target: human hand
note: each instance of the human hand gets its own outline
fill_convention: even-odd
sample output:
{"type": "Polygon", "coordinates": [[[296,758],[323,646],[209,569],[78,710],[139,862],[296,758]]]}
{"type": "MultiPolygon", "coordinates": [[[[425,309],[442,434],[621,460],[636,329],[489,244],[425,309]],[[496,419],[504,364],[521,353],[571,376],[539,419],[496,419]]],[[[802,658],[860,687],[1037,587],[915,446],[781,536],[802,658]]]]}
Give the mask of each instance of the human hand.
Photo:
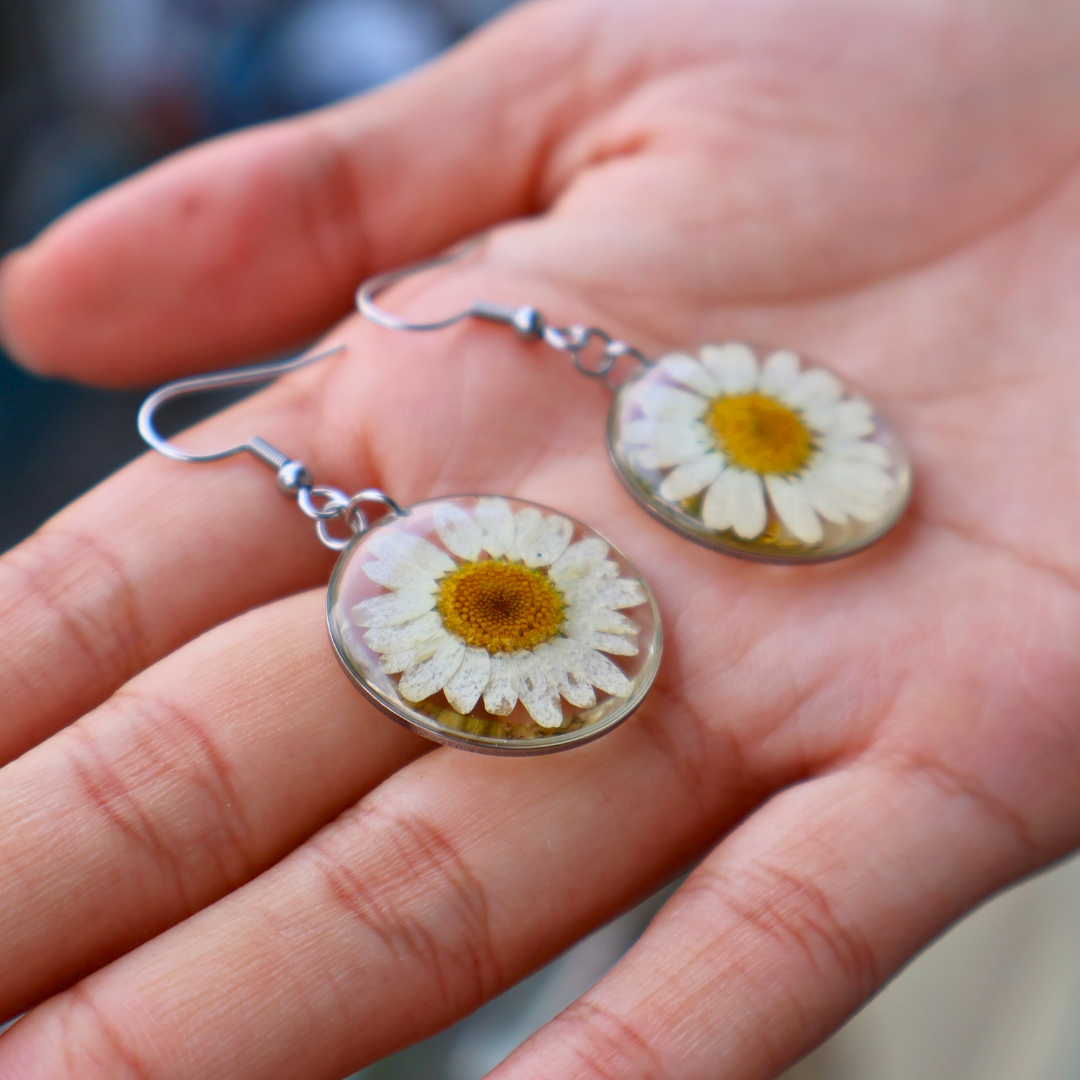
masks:
{"type": "Polygon", "coordinates": [[[349,354],[284,380],[184,437],[189,446],[259,434],[310,463],[319,479],[351,490],[376,483],[402,502],[454,491],[501,491],[559,507],[611,536],[651,582],[666,623],[666,660],[647,704],[620,730],[574,753],[529,760],[482,758],[428,747],[367,706],[338,670],[325,636],[322,589],[329,563],[303,520],[250,460],[193,468],[147,456],[102,485],[0,561],[0,697],[5,702],[0,779],[0,1013],[38,1006],[0,1040],[0,1075],[9,1080],[333,1078],[441,1028],[704,855],[642,940],[605,979],[495,1071],[498,1078],[768,1078],[820,1040],[929,938],[991,891],[1080,844],[1077,554],[1074,348],[1080,316],[1069,287],[1080,249],[1079,11],[1067,3],[864,3],[811,0],[639,3],[583,0],[526,6],[409,81],[311,116],[225,139],[168,162],[79,209],[2,268],[0,311],[12,350],[38,370],[108,383],[147,382],[301,341],[344,312],[359,278],[501,221],[478,258],[400,288],[387,305],[427,317],[476,298],[535,303],[557,320],[597,322],[649,352],[736,337],[792,345],[853,378],[889,414],[914,450],[916,495],[903,523],[874,549],[834,565],[788,569],[746,564],[697,548],[649,519],[620,488],[604,457],[605,391],[496,329],[465,325],[437,336],[393,335],[350,318],[333,333],[349,354]]]}

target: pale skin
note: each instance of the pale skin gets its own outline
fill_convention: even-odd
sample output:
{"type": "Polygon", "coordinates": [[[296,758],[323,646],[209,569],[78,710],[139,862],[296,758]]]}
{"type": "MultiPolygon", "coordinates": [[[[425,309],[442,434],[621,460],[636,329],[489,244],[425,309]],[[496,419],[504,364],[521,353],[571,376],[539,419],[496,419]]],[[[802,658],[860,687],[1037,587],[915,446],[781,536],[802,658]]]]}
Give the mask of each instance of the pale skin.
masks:
{"type": "Polygon", "coordinates": [[[245,458],[196,468],[146,456],[101,485],[0,561],[0,942],[0,1015],[31,1011],[0,1039],[4,1080],[332,1080],[451,1023],[689,865],[698,865],[635,948],[611,973],[495,1071],[496,1080],[765,1080],[811,1049],[932,937],[985,896],[1080,844],[1080,550],[1077,546],[1080,304],[1080,8],[1069,2],[742,0],[554,0],[520,9],[416,76],[371,96],[187,152],[79,208],[1,267],[0,317],[7,346],[30,369],[109,385],[141,384],[239,362],[325,333],[349,352],[285,380],[185,437],[202,448],[259,434],[307,462],[321,481],[351,490],[376,484],[401,501],[483,490],[532,499],[579,517],[617,542],[654,588],[666,627],[666,658],[652,696],[630,721],[592,746],[538,760],[492,759],[429,746],[370,708],[339,671],[325,635],[322,588],[333,560],[261,466],[245,458]],[[914,452],[916,492],[904,521],[873,549],[836,565],[778,570],[699,549],[647,517],[618,485],[603,451],[607,391],[500,329],[466,324],[438,335],[396,335],[344,315],[358,280],[487,227],[495,232],[471,260],[387,294],[386,303],[422,319],[479,298],[538,305],[558,322],[594,321],[651,353],[736,337],[783,344],[824,359],[885,409],[914,452]]]}

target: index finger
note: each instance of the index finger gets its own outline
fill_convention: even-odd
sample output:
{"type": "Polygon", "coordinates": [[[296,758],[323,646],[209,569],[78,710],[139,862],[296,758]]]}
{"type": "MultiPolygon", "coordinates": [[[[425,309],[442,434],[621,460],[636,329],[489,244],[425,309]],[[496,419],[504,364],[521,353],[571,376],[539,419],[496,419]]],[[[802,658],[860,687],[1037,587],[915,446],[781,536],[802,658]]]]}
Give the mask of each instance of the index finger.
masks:
{"type": "Polygon", "coordinates": [[[53,225],[33,244],[4,261],[0,275],[0,331],[11,354],[38,372],[109,384],[140,383],[218,366],[310,339],[347,310],[357,282],[380,268],[413,259],[494,223],[535,209],[539,160],[572,114],[564,105],[579,91],[565,74],[576,35],[563,12],[556,20],[545,5],[521,10],[407,80],[339,106],[231,136],[188,150],[88,201],[53,225]]]}

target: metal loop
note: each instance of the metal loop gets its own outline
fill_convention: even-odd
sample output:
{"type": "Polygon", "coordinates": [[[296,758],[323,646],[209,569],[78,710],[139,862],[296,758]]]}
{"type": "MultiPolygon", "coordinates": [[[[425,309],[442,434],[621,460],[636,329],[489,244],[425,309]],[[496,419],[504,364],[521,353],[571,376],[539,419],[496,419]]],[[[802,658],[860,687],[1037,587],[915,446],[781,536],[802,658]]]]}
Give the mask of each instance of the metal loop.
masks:
{"type": "Polygon", "coordinates": [[[352,541],[354,537],[354,533],[347,537],[335,537],[329,532],[329,520],[318,520],[316,523],[316,533],[320,541],[328,548],[335,551],[343,551],[352,541]]]}
{"type": "Polygon", "coordinates": [[[544,333],[544,339],[551,347],[569,354],[576,370],[582,374],[592,378],[605,378],[613,368],[619,356],[611,351],[612,337],[599,328],[574,325],[563,329],[548,327],[544,333]],[[587,366],[582,357],[594,340],[604,342],[604,348],[598,364],[594,367],[587,366]]]}
{"type": "Polygon", "coordinates": [[[349,496],[337,488],[322,486],[304,486],[297,491],[297,500],[301,511],[310,518],[317,521],[326,521],[342,516],[347,510],[349,503],[349,496]],[[326,500],[321,507],[315,506],[314,498],[321,498],[326,500]]]}
{"type": "MultiPolygon", "coordinates": [[[[391,516],[399,516],[407,512],[396,501],[378,489],[366,489],[348,498],[342,492],[332,488],[313,488],[307,496],[309,506],[310,495],[323,496],[332,493],[321,510],[315,510],[311,516],[316,517],[316,532],[321,542],[332,550],[341,551],[347,547],[354,537],[363,534],[371,526],[360,507],[365,503],[375,503],[385,506],[391,516]],[[329,530],[330,521],[343,517],[350,531],[349,537],[334,537],[329,530]]],[[[299,499],[303,510],[306,493],[302,493],[299,499]]]]}
{"type": "Polygon", "coordinates": [[[368,526],[366,516],[359,507],[364,503],[372,502],[384,506],[388,509],[391,516],[400,516],[405,513],[404,509],[394,500],[379,489],[366,489],[352,496],[348,501],[345,513],[351,524],[354,518],[362,523],[361,527],[353,531],[365,531],[368,526]]]}

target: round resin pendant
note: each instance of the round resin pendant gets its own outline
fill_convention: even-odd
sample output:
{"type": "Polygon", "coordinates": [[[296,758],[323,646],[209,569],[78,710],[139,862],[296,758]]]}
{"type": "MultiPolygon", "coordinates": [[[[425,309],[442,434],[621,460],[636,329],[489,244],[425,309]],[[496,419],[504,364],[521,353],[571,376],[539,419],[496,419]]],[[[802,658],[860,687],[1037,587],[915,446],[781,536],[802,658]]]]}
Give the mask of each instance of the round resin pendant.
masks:
{"type": "Polygon", "coordinates": [[[826,561],[854,553],[879,539],[900,517],[910,494],[911,472],[908,455],[890,427],[868,402],[851,394],[834,374],[804,361],[789,350],[760,350],[738,342],[702,347],[697,357],[678,352],[664,357],[621,386],[609,415],[608,444],[617,472],[628,489],[654,516],[706,546],[752,559],[786,563],[826,561]]]}
{"type": "Polygon", "coordinates": [[[662,647],[659,615],[652,594],[631,565],[607,541],[582,524],[546,508],[517,500],[490,496],[458,496],[415,504],[399,515],[387,517],[351,542],[336,566],[328,590],[328,622],[335,649],[347,673],[374,703],[394,718],[436,741],[485,752],[535,754],[565,749],[591,740],[615,727],[638,707],[655,678],[662,647]]]}

